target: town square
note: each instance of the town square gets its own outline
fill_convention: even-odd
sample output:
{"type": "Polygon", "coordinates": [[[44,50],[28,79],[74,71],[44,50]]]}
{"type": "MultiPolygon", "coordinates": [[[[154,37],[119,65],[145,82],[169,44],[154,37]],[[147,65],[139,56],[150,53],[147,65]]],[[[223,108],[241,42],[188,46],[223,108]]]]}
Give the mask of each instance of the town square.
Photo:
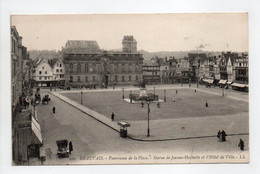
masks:
{"type": "Polygon", "coordinates": [[[27,15],[23,16],[13,15],[11,21],[11,58],[12,116],[12,159],[13,165],[62,165],[85,164],[151,164],[204,163],[249,163],[249,59],[247,39],[247,13],[224,14],[211,14],[117,15],[56,15],[43,16],[27,15]],[[161,26],[166,26],[169,22],[180,24],[188,28],[196,24],[192,31],[176,27],[173,31],[165,28],[166,33],[161,33],[161,26]],[[240,30],[225,30],[219,27],[227,21],[233,23],[232,27],[240,26],[240,30]],[[46,44],[38,40],[52,37],[57,38],[46,44]],[[66,28],[54,37],[55,27],[60,29],[60,25],[66,28]],[[38,28],[40,23],[47,23],[50,27],[38,28]],[[25,31],[35,29],[35,34],[30,35],[25,31]],[[99,25],[106,26],[107,30],[101,29],[99,25]],[[128,20],[129,26],[122,25],[128,20]],[[149,29],[150,33],[141,32],[149,29]],[[71,25],[80,27],[70,28],[71,25]],[[173,44],[174,39],[178,40],[173,44]]]}

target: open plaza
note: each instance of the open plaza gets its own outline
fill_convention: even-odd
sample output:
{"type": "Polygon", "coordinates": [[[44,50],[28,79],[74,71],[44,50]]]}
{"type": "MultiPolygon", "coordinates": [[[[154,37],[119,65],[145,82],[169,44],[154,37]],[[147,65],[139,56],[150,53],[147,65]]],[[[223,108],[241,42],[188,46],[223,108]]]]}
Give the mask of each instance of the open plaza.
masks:
{"type": "Polygon", "coordinates": [[[151,136],[147,137],[148,117],[148,104],[144,103],[143,109],[140,103],[132,104],[126,101],[130,93],[139,93],[139,88],[128,86],[104,89],[94,89],[70,90],[72,91],[42,89],[40,95],[49,94],[51,98],[49,105],[37,105],[39,121],[41,125],[43,140],[46,148],[50,153],[43,164],[105,164],[104,160],[110,160],[109,163],[129,163],[129,160],[113,160],[141,154],[143,159],[149,158],[149,160],[133,160],[132,163],[192,163],[203,162],[212,163],[224,161],[229,162],[244,162],[248,160],[249,156],[249,133],[248,94],[225,89],[223,97],[222,90],[218,88],[205,88],[204,86],[196,87],[196,85],[189,86],[171,85],[158,85],[154,86],[147,86],[147,92],[158,94],[160,100],[164,101],[164,92],[166,89],[166,102],[160,102],[160,108],[157,107],[157,102],[150,102],[150,108],[149,123],[151,136]],[[69,158],[59,158],[55,155],[57,148],[55,142],[58,139],[67,139],[73,142],[74,146],[74,150],[69,158]],[[129,122],[128,133],[128,138],[122,138],[119,134],[120,127],[117,123],[121,121],[129,122]],[[219,142],[217,138],[217,134],[219,130],[225,130],[228,136],[226,142],[219,142]],[[245,150],[241,151],[238,147],[238,143],[241,138],[245,143],[245,150]],[[94,158],[101,155],[104,159],[99,161],[95,160],[90,160],[91,156],[94,158]],[[213,155],[231,155],[223,160],[213,155]],[[202,154],[207,155],[212,159],[201,160],[202,154]],[[115,116],[114,121],[110,120],[112,111],[115,116]],[[54,105],[56,109],[56,114],[51,113],[54,105]],[[168,159],[164,159],[168,154],[172,160],[168,159]],[[204,106],[207,100],[208,107],[204,106]],[[175,96],[175,102],[173,102],[173,96],[175,96]],[[238,159],[242,154],[243,158],[238,159]]]}

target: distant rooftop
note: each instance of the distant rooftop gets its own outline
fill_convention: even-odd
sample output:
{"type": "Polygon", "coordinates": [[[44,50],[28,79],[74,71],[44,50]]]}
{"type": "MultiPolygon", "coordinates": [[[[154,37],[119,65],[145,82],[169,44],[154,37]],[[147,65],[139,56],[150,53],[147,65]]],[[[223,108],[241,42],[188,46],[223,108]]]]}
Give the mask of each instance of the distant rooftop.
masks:
{"type": "Polygon", "coordinates": [[[68,40],[64,48],[63,47],[63,51],[68,52],[99,52],[100,50],[100,48],[97,42],[98,41],[82,40],[68,40]]]}
{"type": "Polygon", "coordinates": [[[131,41],[132,42],[136,42],[136,41],[133,36],[126,35],[125,37],[124,35],[123,42],[127,42],[131,41]]]}

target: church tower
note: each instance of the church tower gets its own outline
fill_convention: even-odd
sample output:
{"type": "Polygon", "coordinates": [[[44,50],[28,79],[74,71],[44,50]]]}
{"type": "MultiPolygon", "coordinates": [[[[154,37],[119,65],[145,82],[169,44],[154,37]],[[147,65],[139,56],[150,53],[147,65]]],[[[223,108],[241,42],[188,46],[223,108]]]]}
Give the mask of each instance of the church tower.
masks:
{"type": "Polygon", "coordinates": [[[137,51],[137,43],[133,36],[124,36],[122,43],[122,51],[126,53],[136,53],[137,51]]]}

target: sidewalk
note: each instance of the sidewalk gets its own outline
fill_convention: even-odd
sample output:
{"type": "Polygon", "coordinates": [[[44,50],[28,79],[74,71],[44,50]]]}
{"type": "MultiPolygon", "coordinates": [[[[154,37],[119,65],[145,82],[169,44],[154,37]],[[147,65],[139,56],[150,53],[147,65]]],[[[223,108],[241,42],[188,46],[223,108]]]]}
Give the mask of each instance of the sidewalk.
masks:
{"type": "MultiPolygon", "coordinates": [[[[249,122],[248,113],[241,113],[237,115],[223,116],[216,116],[185,118],[172,119],[162,120],[150,120],[150,131],[151,137],[146,137],[147,133],[148,121],[129,121],[131,126],[128,130],[128,134],[130,138],[141,140],[154,140],[159,141],[165,139],[171,139],[186,138],[195,137],[199,138],[211,136],[216,136],[218,131],[224,129],[227,134],[248,134],[249,128],[248,129],[249,122]]],[[[59,93],[73,92],[71,91],[61,91],[63,92],[55,91],[50,91],[50,93],[58,98],[74,107],[93,118],[109,127],[118,132],[119,132],[120,128],[117,122],[111,120],[105,116],[94,111],[74,101],[73,101],[62,95],[59,93]]],[[[110,91],[114,89],[100,89],[94,92],[110,91]]],[[[172,89],[172,85],[168,87],[157,87],[157,89],[172,89]]],[[[217,95],[221,94],[209,91],[200,90],[202,89],[195,89],[205,92],[213,93],[217,95]]],[[[138,90],[138,88],[129,88],[125,90],[138,90]]],[[[239,100],[248,101],[236,97],[231,97],[239,100]]],[[[118,91],[122,89],[116,89],[113,91],[118,91]]],[[[86,90],[89,92],[94,91],[94,90],[86,90]]],[[[188,87],[179,87],[183,89],[188,87]]],[[[75,92],[81,92],[79,91],[72,91],[75,92]]]]}

